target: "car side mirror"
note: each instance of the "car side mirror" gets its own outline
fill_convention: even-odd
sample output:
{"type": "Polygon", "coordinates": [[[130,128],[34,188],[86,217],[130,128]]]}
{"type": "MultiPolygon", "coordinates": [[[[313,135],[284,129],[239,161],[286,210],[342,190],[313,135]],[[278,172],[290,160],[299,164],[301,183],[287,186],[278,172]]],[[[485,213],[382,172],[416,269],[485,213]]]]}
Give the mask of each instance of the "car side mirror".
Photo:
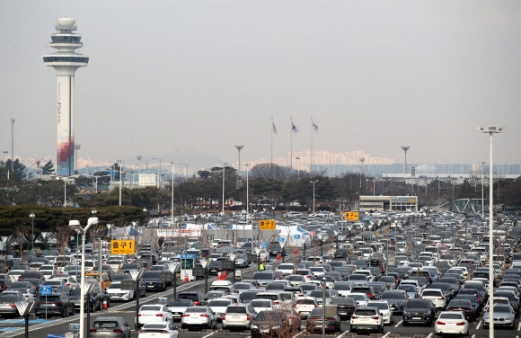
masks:
{"type": "Polygon", "coordinates": [[[178,329],[177,326],[175,326],[171,329],[176,330],[178,329]]]}

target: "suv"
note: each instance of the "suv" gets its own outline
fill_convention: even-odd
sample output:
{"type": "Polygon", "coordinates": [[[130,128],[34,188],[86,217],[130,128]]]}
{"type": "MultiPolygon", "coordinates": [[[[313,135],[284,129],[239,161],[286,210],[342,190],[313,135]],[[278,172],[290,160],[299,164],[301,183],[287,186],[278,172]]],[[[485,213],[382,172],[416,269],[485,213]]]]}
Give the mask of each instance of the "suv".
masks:
{"type": "Polygon", "coordinates": [[[249,311],[248,306],[241,304],[231,305],[226,308],[226,312],[222,316],[222,329],[239,328],[250,329],[252,317],[255,315],[249,311]]]}
{"type": "Polygon", "coordinates": [[[421,297],[423,299],[430,299],[434,305],[436,309],[439,309],[444,310],[447,304],[447,299],[444,295],[442,290],[440,289],[426,289],[422,292],[421,297]]]}
{"type": "Polygon", "coordinates": [[[384,326],[383,319],[379,312],[378,308],[374,307],[360,307],[356,308],[350,319],[350,331],[356,333],[362,330],[371,330],[376,331],[380,333],[384,333],[384,326]]]}
{"type": "Polygon", "coordinates": [[[201,292],[191,291],[185,291],[183,292],[179,292],[177,296],[177,299],[188,299],[193,301],[194,302],[194,306],[205,306],[206,304],[205,299],[204,301],[204,296],[201,292]]]}
{"type": "Polygon", "coordinates": [[[89,330],[89,334],[91,338],[101,337],[105,337],[109,336],[115,338],[131,338],[131,329],[128,323],[121,317],[106,317],[100,316],[96,317],[89,330]]]}
{"type": "Polygon", "coordinates": [[[355,286],[351,289],[351,293],[363,293],[367,294],[368,298],[372,300],[379,299],[379,298],[373,286],[370,286],[367,285],[363,286],[355,286]]]}
{"type": "Polygon", "coordinates": [[[276,256],[279,254],[286,256],[284,250],[280,244],[281,243],[275,242],[274,242],[270,244],[268,248],[269,254],[271,256],[276,256]]]}
{"type": "Polygon", "coordinates": [[[409,299],[406,303],[403,310],[403,325],[406,326],[412,323],[416,323],[425,324],[431,326],[434,321],[435,317],[436,311],[431,300],[429,299],[409,299]]]}

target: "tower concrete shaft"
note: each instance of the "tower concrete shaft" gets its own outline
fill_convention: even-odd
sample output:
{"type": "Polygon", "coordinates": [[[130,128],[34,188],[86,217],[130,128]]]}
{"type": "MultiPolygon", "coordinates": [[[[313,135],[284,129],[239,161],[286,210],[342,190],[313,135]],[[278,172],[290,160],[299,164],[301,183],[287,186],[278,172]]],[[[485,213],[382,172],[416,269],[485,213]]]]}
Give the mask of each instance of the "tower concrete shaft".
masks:
{"type": "Polygon", "coordinates": [[[48,45],[58,50],[53,54],[43,56],[44,64],[54,68],[57,73],[57,175],[74,176],[75,164],[74,158],[75,153],[73,121],[74,111],[74,80],[76,68],[88,66],[89,57],[76,53],[75,50],[83,46],[80,35],[73,33],[76,29],[75,20],[70,18],[62,18],[57,20],[56,28],[57,32],[51,35],[51,43],[48,45]]]}

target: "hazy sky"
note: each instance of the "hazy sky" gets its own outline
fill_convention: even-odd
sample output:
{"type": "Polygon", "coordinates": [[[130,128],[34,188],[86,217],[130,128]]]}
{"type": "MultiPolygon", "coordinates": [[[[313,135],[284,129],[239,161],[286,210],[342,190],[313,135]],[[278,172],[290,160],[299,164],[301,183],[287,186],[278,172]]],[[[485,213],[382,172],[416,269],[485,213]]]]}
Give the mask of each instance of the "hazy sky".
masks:
{"type": "Polygon", "coordinates": [[[304,1],[170,1],[0,1],[0,41],[2,48],[0,67],[0,145],[2,151],[10,149],[10,118],[15,117],[15,155],[25,157],[56,158],[56,71],[43,65],[42,55],[55,52],[48,44],[58,18],[67,16],[75,19],[84,47],[76,51],[90,57],[89,66],[76,71],[75,112],[75,131],[77,143],[81,144],[80,158],[114,161],[119,158],[134,162],[135,156],[162,157],[165,161],[198,162],[205,157],[208,166],[222,161],[237,161],[236,144],[243,144],[242,161],[270,158],[271,116],[279,132],[274,137],[274,157],[285,156],[290,150],[290,116],[301,131],[293,136],[293,152],[310,148],[310,116],[320,128],[314,139],[314,149],[341,152],[360,150],[372,155],[403,160],[401,145],[410,145],[408,163],[473,163],[488,160],[488,137],[475,131],[477,126],[496,125],[506,127],[505,132],[495,138],[495,163],[521,163],[521,118],[519,112],[521,105],[521,1],[304,1]]]}

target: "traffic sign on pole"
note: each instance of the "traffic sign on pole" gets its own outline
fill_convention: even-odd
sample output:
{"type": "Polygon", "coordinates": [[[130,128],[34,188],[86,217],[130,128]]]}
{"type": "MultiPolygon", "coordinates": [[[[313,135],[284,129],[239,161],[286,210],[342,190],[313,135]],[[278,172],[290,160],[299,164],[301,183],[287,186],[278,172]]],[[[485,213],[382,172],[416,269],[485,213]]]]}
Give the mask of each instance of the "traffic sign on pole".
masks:
{"type": "Polygon", "coordinates": [[[133,240],[111,240],[111,254],[119,255],[120,254],[135,254],[135,241],[133,240]]]}

